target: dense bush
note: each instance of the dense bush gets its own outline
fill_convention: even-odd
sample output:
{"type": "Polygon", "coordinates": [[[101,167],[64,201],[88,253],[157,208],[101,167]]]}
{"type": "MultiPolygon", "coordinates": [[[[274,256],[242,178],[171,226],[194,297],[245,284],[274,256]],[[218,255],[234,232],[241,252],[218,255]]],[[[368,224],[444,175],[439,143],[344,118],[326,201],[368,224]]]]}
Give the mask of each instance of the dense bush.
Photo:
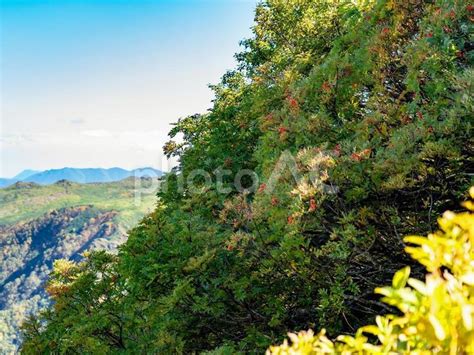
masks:
{"type": "MultiPolygon", "coordinates": [[[[373,1],[268,0],[257,6],[253,38],[242,41],[245,50],[237,56],[240,67],[226,74],[214,88],[216,96],[211,112],[180,119],[169,135],[184,138],[166,143],[165,153],[180,158],[180,168],[167,176],[156,210],[132,230],[117,259],[95,254],[63,275],[53,274],[55,308],[28,324],[23,351],[132,352],[189,353],[208,351],[225,352],[261,352],[290,331],[325,327],[330,334],[351,333],[381,313],[394,311],[372,294],[374,286],[387,284],[396,270],[411,263],[413,276],[421,278],[425,272],[405,255],[402,235],[423,233],[434,228],[435,216],[454,208],[471,183],[473,95],[473,8],[462,1],[447,0],[373,1]],[[261,179],[257,191],[239,191],[234,184],[234,176],[244,169],[255,171],[261,179]],[[194,175],[198,168],[210,173],[209,179],[194,175]],[[185,184],[194,176],[194,186],[185,184]],[[277,180],[274,171],[282,172],[277,180]]],[[[243,183],[251,184],[249,175],[243,183]]]]}
{"type": "MultiPolygon", "coordinates": [[[[474,353],[474,203],[470,201],[465,204],[470,211],[465,213],[446,212],[439,221],[441,231],[431,234],[426,238],[417,236],[406,237],[405,241],[412,245],[405,250],[416,260],[426,267],[428,274],[424,282],[410,277],[410,268],[406,267],[395,274],[391,287],[376,288],[376,292],[385,296],[383,300],[388,304],[397,307],[403,315],[377,316],[375,325],[364,326],[357,331],[355,337],[345,335],[338,337],[338,341],[334,343],[327,338],[324,331],[315,336],[312,331],[290,334],[291,345],[286,341],[282,346],[270,348],[267,354],[281,355],[286,354],[323,354],[362,353],[371,354],[402,353],[444,353],[448,354],[474,353]],[[367,335],[376,336],[377,342],[369,343],[367,335]]],[[[471,199],[474,200],[474,187],[471,187],[471,199]]]]}

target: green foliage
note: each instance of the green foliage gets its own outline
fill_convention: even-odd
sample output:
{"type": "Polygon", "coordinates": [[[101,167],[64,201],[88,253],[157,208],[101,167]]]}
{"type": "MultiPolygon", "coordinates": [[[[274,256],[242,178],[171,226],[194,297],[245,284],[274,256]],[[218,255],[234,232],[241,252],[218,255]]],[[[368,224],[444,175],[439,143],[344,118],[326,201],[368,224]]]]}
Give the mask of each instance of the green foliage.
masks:
{"type": "MultiPolygon", "coordinates": [[[[461,213],[446,212],[439,220],[441,230],[427,237],[411,236],[404,238],[405,242],[413,245],[405,250],[416,260],[425,266],[428,272],[425,282],[410,277],[410,268],[406,267],[395,273],[391,287],[376,288],[376,292],[383,295],[384,302],[399,309],[402,315],[377,316],[375,325],[364,326],[357,330],[355,337],[344,335],[338,337],[336,342],[330,341],[322,330],[316,337],[312,331],[290,334],[291,346],[286,340],[282,346],[271,347],[266,353],[275,355],[296,354],[306,355],[315,354],[348,354],[352,353],[379,354],[395,353],[400,354],[422,353],[469,354],[474,352],[474,205],[471,200],[465,204],[471,212],[461,213]],[[368,336],[376,336],[377,343],[368,342],[368,336]]],[[[471,187],[471,199],[474,199],[474,187],[471,187]]]]}
{"type": "Polygon", "coordinates": [[[371,321],[377,314],[393,310],[373,296],[372,289],[391,280],[393,273],[405,264],[411,264],[413,276],[420,278],[424,271],[406,256],[401,235],[422,233],[434,227],[435,216],[453,207],[470,185],[473,104],[472,85],[472,8],[461,1],[372,1],[266,0],[257,6],[253,38],[243,41],[245,51],[237,55],[239,66],[214,87],[216,98],[211,112],[180,119],[169,135],[184,138],[180,143],[172,140],[165,145],[165,153],[179,157],[180,167],[167,176],[156,210],[130,232],[129,238],[111,267],[117,274],[115,298],[101,309],[104,285],[94,269],[83,269],[95,282],[81,282],[81,291],[73,283],[57,303],[64,305],[39,318],[47,325],[35,334],[28,332],[24,350],[36,348],[61,350],[76,348],[83,351],[122,352],[195,353],[208,351],[218,353],[263,351],[287,332],[324,326],[330,334],[350,332],[371,321]],[[254,170],[261,178],[259,191],[241,193],[234,187],[234,176],[243,169],[254,170]],[[292,156],[301,178],[297,182],[286,168],[272,190],[270,179],[283,154],[292,156]],[[90,322],[86,310],[105,316],[100,332],[96,321],[90,322]],[[201,176],[193,176],[197,168],[209,172],[212,185],[201,176]],[[310,184],[313,170],[319,170],[319,185],[310,184]],[[228,170],[219,183],[219,173],[228,170]],[[193,189],[186,182],[193,178],[193,189]]]}
{"type": "Polygon", "coordinates": [[[53,317],[51,324],[57,323],[73,325],[82,325],[70,331],[67,335],[62,332],[61,328],[50,327],[48,330],[50,338],[46,340],[34,336],[41,332],[41,325],[34,317],[24,324],[25,340],[23,351],[27,353],[54,353],[60,348],[62,352],[103,353],[110,346],[121,347],[120,333],[121,321],[120,316],[110,315],[110,310],[115,308],[115,300],[121,297],[115,282],[117,276],[111,264],[115,257],[101,252],[94,252],[84,261],[78,264],[64,260],[55,261],[54,269],[47,287],[47,291],[55,301],[54,310],[44,312],[49,316],[53,317]],[[84,303],[84,299],[101,300],[96,303],[84,303]],[[63,308],[68,308],[71,312],[61,312],[63,308]],[[91,334],[88,338],[85,333],[91,334]]]}

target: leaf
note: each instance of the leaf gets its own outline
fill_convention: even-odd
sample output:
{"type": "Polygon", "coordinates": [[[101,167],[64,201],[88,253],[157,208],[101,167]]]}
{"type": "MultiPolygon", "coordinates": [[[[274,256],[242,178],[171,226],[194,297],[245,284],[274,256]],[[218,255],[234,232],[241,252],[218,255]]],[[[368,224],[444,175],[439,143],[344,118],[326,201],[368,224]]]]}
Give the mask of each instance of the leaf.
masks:
{"type": "Polygon", "coordinates": [[[393,278],[392,285],[395,289],[399,289],[405,287],[406,284],[410,274],[410,267],[408,266],[396,272],[393,278]]]}
{"type": "Polygon", "coordinates": [[[359,329],[363,332],[368,333],[375,335],[379,335],[380,334],[380,330],[377,326],[373,325],[369,325],[367,326],[362,327],[359,329]]]}
{"type": "Polygon", "coordinates": [[[468,331],[472,331],[473,329],[473,309],[474,307],[471,305],[461,305],[463,323],[465,327],[468,331]]]}
{"type": "Polygon", "coordinates": [[[425,283],[421,281],[416,279],[410,278],[407,282],[411,287],[423,295],[425,295],[425,296],[429,295],[429,291],[425,283]]]}
{"type": "Polygon", "coordinates": [[[474,271],[472,271],[470,272],[465,274],[461,277],[461,281],[471,286],[473,286],[474,284],[474,271]]]}
{"type": "Polygon", "coordinates": [[[444,340],[446,337],[446,333],[444,328],[440,321],[437,319],[435,315],[432,314],[428,316],[428,318],[429,320],[434,329],[436,337],[440,340],[444,340]]]}
{"type": "Polygon", "coordinates": [[[403,238],[404,242],[413,244],[421,246],[427,244],[431,243],[430,242],[426,237],[418,236],[407,236],[403,238]]]}

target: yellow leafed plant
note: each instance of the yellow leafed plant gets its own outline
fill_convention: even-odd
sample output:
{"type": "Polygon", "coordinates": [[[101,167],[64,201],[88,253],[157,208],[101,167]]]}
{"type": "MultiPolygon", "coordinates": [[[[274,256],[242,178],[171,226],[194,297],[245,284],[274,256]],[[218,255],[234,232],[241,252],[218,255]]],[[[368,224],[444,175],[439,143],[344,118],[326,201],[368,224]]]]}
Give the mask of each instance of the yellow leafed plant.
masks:
{"type": "Polygon", "coordinates": [[[376,324],[360,328],[354,336],[340,336],[334,341],[327,338],[323,329],[318,335],[311,331],[289,334],[290,342],[286,340],[282,345],[272,347],[267,351],[267,355],[300,354],[350,354],[354,353],[377,354],[411,353],[418,354],[442,353],[447,354],[474,353],[474,202],[474,186],[470,190],[471,201],[463,203],[468,211],[461,213],[446,212],[439,220],[440,231],[426,237],[408,236],[404,240],[412,246],[405,248],[412,257],[426,267],[428,273],[424,282],[409,277],[411,268],[407,267],[395,273],[391,287],[376,288],[376,292],[384,296],[383,301],[398,308],[402,312],[401,316],[390,315],[376,317],[376,324]],[[377,337],[377,342],[369,342],[368,335],[377,337]]]}

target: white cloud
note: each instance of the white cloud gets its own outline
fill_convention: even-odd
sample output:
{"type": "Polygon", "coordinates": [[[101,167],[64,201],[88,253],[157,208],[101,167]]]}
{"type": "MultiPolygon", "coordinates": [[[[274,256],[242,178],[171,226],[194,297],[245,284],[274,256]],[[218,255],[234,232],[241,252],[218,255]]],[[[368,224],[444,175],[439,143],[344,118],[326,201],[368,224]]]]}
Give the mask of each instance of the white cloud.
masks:
{"type": "Polygon", "coordinates": [[[86,123],[86,121],[84,119],[80,118],[74,118],[69,121],[69,122],[74,125],[82,125],[86,123]]]}
{"type": "Polygon", "coordinates": [[[85,131],[80,132],[81,135],[91,137],[100,137],[98,138],[106,137],[110,137],[114,135],[109,131],[105,130],[87,130],[85,131]]]}
{"type": "Polygon", "coordinates": [[[34,142],[35,140],[32,134],[28,134],[22,133],[20,134],[8,134],[0,135],[0,142],[2,145],[9,146],[13,146],[34,142]]]}

